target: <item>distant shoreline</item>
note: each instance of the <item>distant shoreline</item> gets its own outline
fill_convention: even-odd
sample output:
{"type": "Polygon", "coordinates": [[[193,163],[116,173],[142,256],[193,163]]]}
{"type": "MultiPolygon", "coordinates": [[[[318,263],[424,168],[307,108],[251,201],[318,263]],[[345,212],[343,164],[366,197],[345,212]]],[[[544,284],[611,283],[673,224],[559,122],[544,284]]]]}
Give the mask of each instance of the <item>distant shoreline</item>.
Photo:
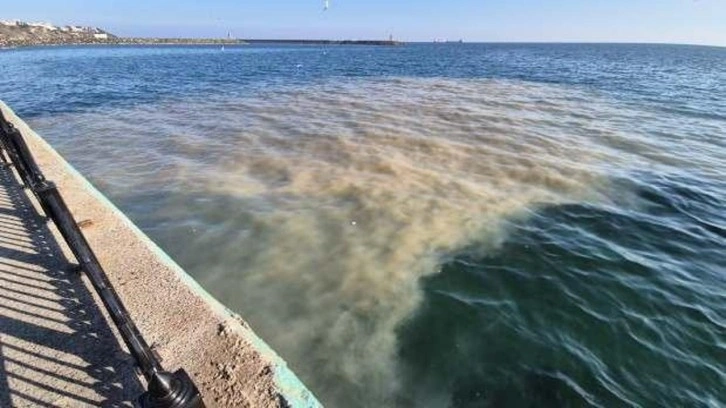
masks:
{"type": "Polygon", "coordinates": [[[405,43],[394,40],[327,40],[293,39],[245,39],[244,42],[250,44],[300,44],[323,45],[370,45],[393,46],[402,45],[405,43]]]}
{"type": "Polygon", "coordinates": [[[0,44],[0,48],[12,48],[46,46],[74,46],[97,45],[221,45],[278,44],[315,45],[362,45],[385,46],[393,46],[402,45],[402,42],[390,40],[321,40],[299,39],[242,39],[238,40],[224,39],[167,38],[166,38],[112,38],[105,40],[60,41],[8,41],[0,44]]]}

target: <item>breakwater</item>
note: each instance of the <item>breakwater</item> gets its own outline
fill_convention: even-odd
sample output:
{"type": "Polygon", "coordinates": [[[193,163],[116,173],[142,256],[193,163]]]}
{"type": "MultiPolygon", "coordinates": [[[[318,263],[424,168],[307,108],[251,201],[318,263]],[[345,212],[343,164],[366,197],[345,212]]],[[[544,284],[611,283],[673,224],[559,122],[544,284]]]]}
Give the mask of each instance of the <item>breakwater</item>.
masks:
{"type": "Polygon", "coordinates": [[[246,42],[242,40],[218,39],[192,38],[120,38],[98,39],[91,37],[54,38],[40,39],[35,38],[9,39],[4,39],[0,37],[0,47],[19,47],[42,46],[66,46],[89,45],[236,45],[245,44],[246,42]]]}
{"type": "Polygon", "coordinates": [[[0,47],[18,47],[60,45],[234,45],[257,44],[267,45],[274,44],[309,45],[357,45],[380,46],[394,46],[403,45],[403,42],[392,40],[318,40],[296,39],[225,39],[203,38],[115,38],[102,40],[89,38],[50,39],[46,40],[28,39],[0,39],[0,47]]]}
{"type": "Polygon", "coordinates": [[[403,42],[394,40],[325,40],[303,39],[245,39],[244,42],[251,44],[265,44],[269,45],[280,44],[307,45],[365,45],[390,46],[403,45],[403,42]]]}

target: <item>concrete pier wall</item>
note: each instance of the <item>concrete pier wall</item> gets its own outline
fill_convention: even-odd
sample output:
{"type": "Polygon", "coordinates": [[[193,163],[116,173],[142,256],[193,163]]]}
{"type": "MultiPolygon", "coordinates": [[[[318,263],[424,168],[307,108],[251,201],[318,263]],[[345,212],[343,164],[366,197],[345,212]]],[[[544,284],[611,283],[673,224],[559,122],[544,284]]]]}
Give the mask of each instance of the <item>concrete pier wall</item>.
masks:
{"type": "MultiPolygon", "coordinates": [[[[55,182],[77,221],[84,225],[83,232],[136,323],[148,342],[160,355],[166,368],[171,371],[183,366],[199,387],[208,406],[231,407],[239,406],[262,407],[319,407],[319,402],[291,371],[280,357],[254,333],[241,317],[226,308],[209,294],[141,231],[119,210],[23,121],[15,115],[9,107],[0,101],[2,114],[21,131],[46,177],[55,182]]],[[[56,238],[67,254],[68,259],[73,259],[59,234],[55,231],[56,238]]]]}

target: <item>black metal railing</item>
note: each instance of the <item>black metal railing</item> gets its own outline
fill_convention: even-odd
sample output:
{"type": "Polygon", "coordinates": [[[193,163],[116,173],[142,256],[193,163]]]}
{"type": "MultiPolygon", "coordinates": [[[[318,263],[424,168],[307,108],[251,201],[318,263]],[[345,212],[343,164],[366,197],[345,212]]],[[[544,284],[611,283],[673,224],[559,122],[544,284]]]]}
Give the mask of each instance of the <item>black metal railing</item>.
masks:
{"type": "Polygon", "coordinates": [[[78,262],[80,269],[85,272],[95,290],[98,294],[121,335],[122,338],[147,382],[147,391],[140,396],[138,402],[143,407],[174,408],[191,408],[204,407],[200,393],[188,374],[181,368],[173,374],[164,370],[159,359],[146,342],[108,279],[102,267],[88,243],[54,183],[45,179],[20,131],[11,124],[0,111],[0,161],[5,165],[12,165],[20,177],[24,186],[34,194],[46,216],[54,222],[78,262]]]}

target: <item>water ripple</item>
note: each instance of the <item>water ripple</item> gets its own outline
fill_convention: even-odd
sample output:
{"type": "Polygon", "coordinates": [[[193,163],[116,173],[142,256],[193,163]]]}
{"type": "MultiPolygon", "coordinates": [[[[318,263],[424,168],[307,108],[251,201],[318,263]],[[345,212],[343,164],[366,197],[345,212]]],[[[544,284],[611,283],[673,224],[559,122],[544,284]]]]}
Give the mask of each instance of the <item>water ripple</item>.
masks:
{"type": "Polygon", "coordinates": [[[238,311],[283,355],[323,401],[333,406],[724,406],[726,273],[722,262],[726,243],[726,143],[726,52],[708,47],[514,44],[508,45],[417,46],[388,48],[242,47],[223,52],[202,47],[30,50],[0,54],[0,92],[73,163],[221,301],[238,311]]]}

